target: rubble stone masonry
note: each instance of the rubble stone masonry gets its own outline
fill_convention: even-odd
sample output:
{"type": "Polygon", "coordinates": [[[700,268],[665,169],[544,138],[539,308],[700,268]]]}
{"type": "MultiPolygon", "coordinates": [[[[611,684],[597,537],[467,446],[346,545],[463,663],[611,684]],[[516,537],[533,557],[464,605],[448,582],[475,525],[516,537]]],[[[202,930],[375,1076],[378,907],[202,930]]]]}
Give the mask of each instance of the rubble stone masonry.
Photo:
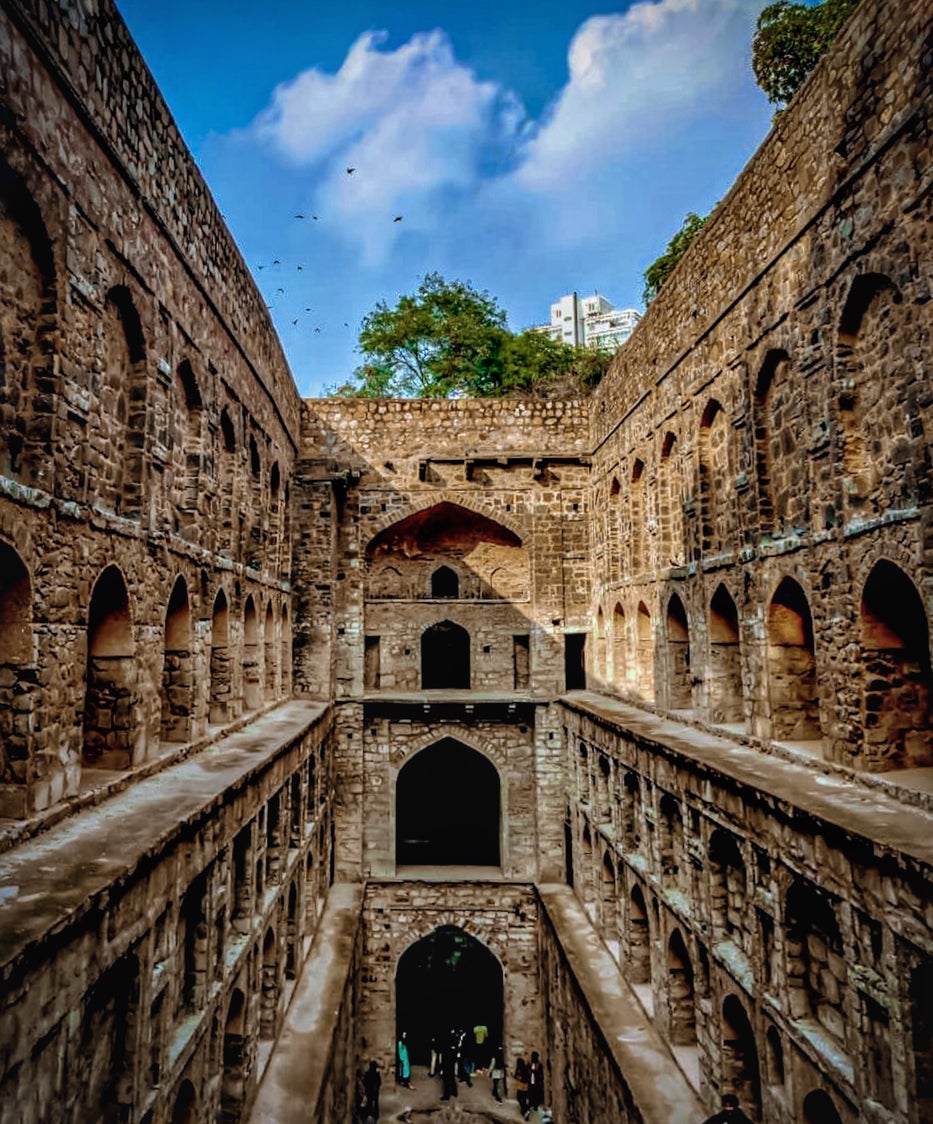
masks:
{"type": "Polygon", "coordinates": [[[933,1116],[933,903],[930,888],[933,753],[931,376],[931,50],[926,6],[865,0],[723,201],[588,401],[300,401],[259,293],[111,0],[2,0],[0,33],[0,1121],[237,1122],[290,1099],[321,1124],[347,1117],[355,1067],[378,1058],[388,1083],[396,1035],[413,1011],[410,966],[441,937],[479,969],[463,990],[480,993],[509,1052],[541,1050],[556,1121],[692,1122],[732,1091],[754,1121],[920,1124],[933,1116]],[[284,1084],[275,1063],[299,1042],[317,1061],[290,1061],[284,1084]]]}

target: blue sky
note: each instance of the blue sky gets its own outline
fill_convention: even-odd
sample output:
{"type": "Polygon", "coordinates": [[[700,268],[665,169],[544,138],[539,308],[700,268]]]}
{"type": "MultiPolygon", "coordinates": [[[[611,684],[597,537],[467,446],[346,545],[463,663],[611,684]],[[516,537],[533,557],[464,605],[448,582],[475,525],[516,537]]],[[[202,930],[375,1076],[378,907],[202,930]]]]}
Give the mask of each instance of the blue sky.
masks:
{"type": "Polygon", "coordinates": [[[617,304],[639,306],[644,272],[689,210],[704,213],[722,197],[769,127],[771,109],[750,76],[750,40],[763,0],[640,0],[636,3],[562,3],[352,0],[326,5],[280,0],[159,0],[117,0],[268,302],[301,393],[312,396],[342,382],[360,359],[354,350],[359,322],[380,298],[392,303],[430,271],[469,281],[500,299],[515,329],[548,319],[550,302],[569,290],[603,293],[617,304]]]}

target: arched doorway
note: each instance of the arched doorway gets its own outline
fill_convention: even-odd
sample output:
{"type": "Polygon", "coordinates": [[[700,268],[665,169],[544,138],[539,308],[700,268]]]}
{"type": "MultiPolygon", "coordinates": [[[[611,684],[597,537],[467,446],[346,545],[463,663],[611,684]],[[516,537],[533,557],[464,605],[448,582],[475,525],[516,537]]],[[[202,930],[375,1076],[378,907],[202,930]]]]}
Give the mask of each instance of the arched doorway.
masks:
{"type": "Polygon", "coordinates": [[[466,629],[451,621],[443,621],[426,629],[421,637],[422,689],[470,689],[470,636],[466,629]]]}
{"type": "Polygon", "coordinates": [[[442,926],[408,948],[399,960],[396,975],[396,1010],[397,1032],[407,1031],[411,1059],[414,1064],[427,1064],[431,1036],[447,1036],[452,1028],[465,1028],[471,1041],[470,1032],[475,1025],[485,1025],[489,1030],[488,1044],[490,1052],[502,1041],[504,988],[502,967],[496,957],[479,941],[455,926],[442,926]]]}
{"type": "Polygon", "coordinates": [[[164,649],[161,698],[161,740],[176,742],[185,742],[192,736],[192,718],[194,707],[194,688],[191,617],[187,586],[184,576],[176,579],[167,607],[164,630],[164,649]]]}
{"type": "Polygon", "coordinates": [[[445,738],[415,755],[399,772],[396,789],[396,865],[459,865],[500,866],[500,780],[495,766],[479,752],[451,738],[445,738]]]}
{"type": "Polygon", "coordinates": [[[812,617],[805,593],[795,579],[784,577],[775,591],[768,610],[768,655],[772,734],[773,738],[813,742],[821,737],[818,686],[812,617]]]}
{"type": "Polygon", "coordinates": [[[116,769],[128,768],[131,764],[137,735],[136,727],[137,684],[133,630],[128,593],[122,573],[115,565],[109,565],[101,574],[94,587],[88,613],[87,638],[87,670],[83,733],[85,765],[116,769]]]}
{"type": "Polygon", "coordinates": [[[808,1094],[803,1103],[804,1120],[806,1124],[841,1124],[841,1118],[830,1096],[824,1090],[814,1090],[808,1094]]]}

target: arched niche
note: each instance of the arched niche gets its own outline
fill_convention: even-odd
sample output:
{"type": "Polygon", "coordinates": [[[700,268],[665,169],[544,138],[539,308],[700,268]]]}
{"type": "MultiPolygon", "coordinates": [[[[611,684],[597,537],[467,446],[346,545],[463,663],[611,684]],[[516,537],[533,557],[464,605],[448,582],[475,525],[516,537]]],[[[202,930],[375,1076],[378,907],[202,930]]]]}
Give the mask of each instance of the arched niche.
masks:
{"type": "Polygon", "coordinates": [[[274,1038],[277,1030],[281,987],[278,948],[275,929],[270,926],[266,931],[263,941],[261,967],[260,1024],[260,1038],[266,1040],[274,1038]]]}
{"type": "Polygon", "coordinates": [[[249,712],[256,709],[262,704],[262,688],[260,672],[260,652],[261,648],[259,635],[258,616],[254,599],[251,593],[246,599],[244,605],[243,632],[243,684],[245,709],[249,712]]]}
{"type": "Polygon", "coordinates": [[[818,1089],[808,1093],[803,1102],[803,1118],[804,1124],[842,1124],[841,1118],[830,1096],[823,1090],[818,1089]]]}
{"type": "Polygon", "coordinates": [[[909,323],[910,311],[900,292],[888,276],[872,272],[854,277],[840,317],[836,346],[836,372],[839,424],[842,436],[843,502],[848,518],[867,518],[904,503],[907,494],[916,491],[907,463],[894,463],[893,454],[906,437],[904,411],[891,433],[892,413],[889,403],[900,388],[900,368],[913,343],[909,323]]]}
{"type": "Polygon", "coordinates": [[[128,593],[122,573],[116,565],[104,568],[94,585],[88,612],[87,639],[87,666],[83,732],[85,764],[118,769],[128,768],[131,764],[138,732],[136,726],[138,698],[134,640],[128,593]]]}
{"type": "Polygon", "coordinates": [[[668,705],[673,709],[690,709],[692,702],[690,635],[687,614],[679,595],[673,594],[668,602],[666,635],[668,656],[668,705]]]}
{"type": "Polygon", "coordinates": [[[729,480],[728,436],[725,412],[717,400],[709,400],[701,417],[699,439],[699,467],[700,553],[703,558],[713,554],[722,548],[722,508],[724,500],[720,490],[722,481],[729,480]]]}
{"type": "Polygon", "coordinates": [[[175,397],[175,450],[176,502],[179,524],[183,534],[186,527],[193,527],[197,520],[200,496],[200,475],[202,452],[203,403],[200,388],[190,361],[186,359],[179,364],[176,374],[175,397]]]}
{"type": "Polygon", "coordinates": [[[769,683],[772,735],[776,740],[813,741],[821,737],[813,622],[808,601],[802,588],[793,578],[785,577],[776,588],[769,605],[767,619],[769,683]]]}
{"type": "Polygon", "coordinates": [[[410,946],[399,958],[395,978],[396,1035],[406,1032],[412,1064],[428,1064],[431,1037],[437,1037],[446,1045],[446,1037],[453,1027],[471,1028],[480,1024],[486,1025],[489,1033],[487,1040],[491,1048],[502,1042],[504,1033],[504,982],[502,966],[492,952],[478,940],[456,926],[444,925],[410,946]]]}
{"type": "Polygon", "coordinates": [[[406,517],[381,530],[368,543],[365,551],[366,597],[425,596],[425,590],[433,597],[524,599],[527,595],[530,581],[530,564],[527,550],[516,532],[495,519],[449,501],[443,501],[406,517]],[[455,572],[458,590],[452,593],[453,581],[449,574],[439,574],[444,567],[455,572]],[[388,572],[390,568],[398,572],[399,578],[392,581],[388,572]],[[442,585],[435,592],[435,574],[442,585]]]}
{"type": "Polygon", "coordinates": [[[611,631],[612,643],[613,683],[617,690],[623,689],[627,684],[627,658],[628,640],[626,628],[626,618],[624,610],[620,603],[616,603],[613,611],[611,631]]]}
{"type": "Polygon", "coordinates": [[[683,491],[676,436],[673,432],[667,432],[663,438],[659,465],[658,499],[661,534],[661,565],[681,566],[685,560],[685,551],[683,521],[683,491]]]}
{"type": "Polygon", "coordinates": [[[807,459],[799,455],[807,439],[807,416],[800,406],[800,394],[789,355],[784,349],[771,349],[766,353],[757,377],[753,402],[755,450],[759,492],[759,521],[763,530],[773,533],[792,528],[805,529],[807,522],[807,459]]]}
{"type": "Polygon", "coordinates": [[[696,1044],[696,1011],[693,966],[680,930],[674,929],[667,945],[667,956],[669,1023],[670,1040],[673,1045],[692,1046],[696,1044]]]}
{"type": "Polygon", "coordinates": [[[931,671],[929,632],[926,609],[917,588],[906,574],[892,562],[882,559],[871,570],[862,592],[861,609],[862,716],[865,763],[875,769],[933,765],[933,675],[931,671]]]}
{"type": "Polygon", "coordinates": [[[161,738],[166,741],[183,742],[191,738],[194,707],[194,676],[191,615],[187,584],[183,576],[179,576],[175,582],[167,605],[164,629],[164,647],[161,692],[161,738]]]}
{"type": "Polygon", "coordinates": [[[290,694],[291,686],[292,639],[291,635],[289,613],[287,604],[283,603],[281,611],[280,626],[281,664],[280,678],[281,682],[281,693],[286,696],[290,694]]]}
{"type": "Polygon", "coordinates": [[[728,994],[723,1001],[722,1016],[722,1086],[737,1096],[742,1106],[753,1120],[760,1119],[762,1103],[759,1055],[753,1028],[746,1010],[737,996],[728,994]]]}
{"type": "Polygon", "coordinates": [[[501,785],[497,769],[482,753],[452,738],[445,738],[413,755],[398,772],[395,791],[396,865],[465,866],[501,866],[501,785]]]}
{"type": "Polygon", "coordinates": [[[654,702],[654,636],[651,615],[645,603],[640,601],[637,608],[636,624],[637,644],[636,650],[637,664],[637,689],[642,698],[650,702],[654,702]]]}
{"type": "Polygon", "coordinates": [[[459,576],[455,570],[448,566],[441,566],[431,573],[430,588],[430,594],[432,598],[458,598],[460,591],[460,583],[459,576]]]}
{"type": "Polygon", "coordinates": [[[724,585],[719,583],[710,602],[709,619],[710,660],[709,679],[709,704],[711,722],[722,724],[735,724],[744,722],[744,711],[738,610],[733,599],[724,585]]]}
{"type": "Polygon", "coordinates": [[[225,1021],[222,1051],[221,1114],[224,1124],[237,1124],[244,1119],[245,1096],[250,1058],[250,1043],[247,1034],[247,1006],[244,991],[236,986],[231,993],[225,1021]]]}
{"type": "Polygon", "coordinates": [[[51,368],[53,349],[42,346],[43,333],[50,339],[56,323],[55,266],[51,243],[40,210],[22,177],[0,156],[0,278],[3,282],[0,303],[0,474],[50,490],[53,486],[52,472],[51,419],[57,408],[55,396],[48,388],[54,385],[51,368]],[[36,393],[39,379],[46,384],[42,394],[36,393]]]}
{"type": "Polygon", "coordinates": [[[143,504],[143,477],[146,430],[147,390],[146,355],[142,323],[131,292],[126,286],[119,285],[112,288],[107,295],[102,323],[104,335],[103,375],[101,391],[97,399],[98,415],[88,437],[99,458],[101,468],[97,474],[98,499],[106,507],[124,517],[138,518],[143,504]]]}
{"type": "Polygon", "coordinates": [[[467,629],[452,621],[445,620],[427,628],[421,635],[421,673],[422,689],[469,689],[471,678],[470,655],[470,635],[467,629]]]}
{"type": "Polygon", "coordinates": [[[229,609],[226,595],[223,589],[219,589],[216,595],[213,606],[211,627],[210,674],[210,722],[216,724],[225,723],[232,715],[232,663],[229,645],[229,609]]]}
{"type": "Polygon", "coordinates": [[[185,1079],[182,1083],[176,1096],[172,1110],[171,1119],[171,1124],[196,1124],[197,1118],[197,1107],[198,1099],[194,1086],[190,1080],[185,1079]]]}
{"type": "Polygon", "coordinates": [[[21,783],[13,767],[13,761],[28,761],[32,750],[31,715],[35,698],[36,678],[33,645],[32,592],[29,574],[18,553],[6,543],[0,542],[0,674],[0,783],[21,783]]]}
{"type": "Polygon", "coordinates": [[[650,923],[643,891],[637,883],[632,889],[629,898],[626,934],[627,954],[627,973],[633,984],[651,984],[651,958],[650,923]]]}
{"type": "Polygon", "coordinates": [[[275,616],[271,599],[267,604],[263,631],[264,645],[265,699],[270,700],[275,697],[276,689],[276,655],[275,616]]]}

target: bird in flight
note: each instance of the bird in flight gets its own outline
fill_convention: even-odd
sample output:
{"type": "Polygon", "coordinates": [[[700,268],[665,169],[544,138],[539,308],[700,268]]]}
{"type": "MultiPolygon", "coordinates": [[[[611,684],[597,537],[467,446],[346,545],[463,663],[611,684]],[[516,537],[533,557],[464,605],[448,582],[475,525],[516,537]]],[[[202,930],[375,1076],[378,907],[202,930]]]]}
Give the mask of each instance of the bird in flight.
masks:
{"type": "Polygon", "coordinates": [[[275,290],[279,293],[285,294],[286,290],[284,288],[280,287],[275,290]]]}
{"type": "Polygon", "coordinates": [[[310,312],[312,311],[311,307],[306,307],[305,310],[306,312],[310,312]]]}
{"type": "Polygon", "coordinates": [[[299,264],[297,267],[297,271],[301,271],[303,270],[303,266],[299,264]]]}
{"type": "Polygon", "coordinates": [[[262,271],[265,267],[264,265],[260,264],[258,265],[257,266],[257,270],[262,271]]]}
{"type": "Polygon", "coordinates": [[[294,216],[295,219],[299,219],[300,220],[305,218],[304,214],[298,213],[294,216]]]}
{"type": "Polygon", "coordinates": [[[347,167],[346,172],[348,175],[352,175],[356,171],[356,167],[347,167]]]}
{"type": "Polygon", "coordinates": [[[293,326],[295,326],[299,323],[299,319],[297,318],[295,319],[293,319],[292,322],[293,326]]]}
{"type": "Polygon", "coordinates": [[[276,265],[280,264],[280,260],[278,259],[274,259],[272,264],[275,265],[276,265]]]}
{"type": "Polygon", "coordinates": [[[314,328],[315,333],[320,333],[321,330],[320,327],[315,327],[315,330],[314,328]]]}
{"type": "Polygon", "coordinates": [[[318,216],[313,214],[311,216],[314,221],[318,221],[318,216]]]}
{"type": "Polygon", "coordinates": [[[397,215],[393,220],[393,222],[400,222],[404,219],[402,215],[397,215]]]}

